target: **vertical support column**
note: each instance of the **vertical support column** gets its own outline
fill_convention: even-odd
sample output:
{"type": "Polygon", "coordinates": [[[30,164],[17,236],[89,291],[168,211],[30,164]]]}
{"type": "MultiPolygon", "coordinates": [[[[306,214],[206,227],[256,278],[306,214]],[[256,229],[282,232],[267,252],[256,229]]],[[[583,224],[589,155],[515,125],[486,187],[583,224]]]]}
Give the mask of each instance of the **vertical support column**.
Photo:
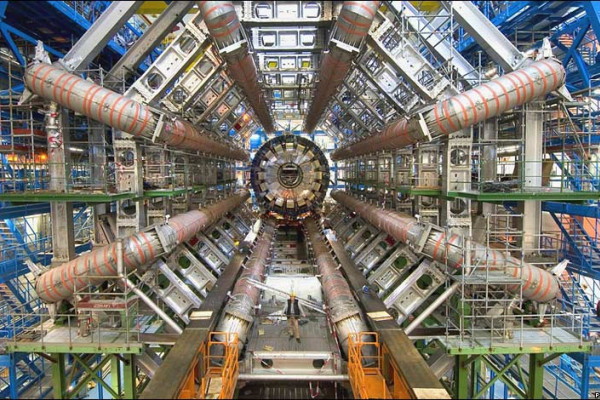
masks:
{"type": "MultiPolygon", "coordinates": [[[[537,191],[542,185],[543,130],[543,122],[542,107],[537,103],[531,103],[524,106],[524,114],[522,119],[521,126],[524,142],[524,153],[522,159],[524,164],[522,168],[523,179],[523,191],[537,191]]],[[[529,255],[539,248],[539,236],[541,229],[541,201],[537,200],[525,200],[519,210],[526,216],[522,220],[522,228],[523,234],[522,247],[525,251],[525,255],[529,255]]]]}
{"type": "MultiPolygon", "coordinates": [[[[132,140],[126,139],[119,139],[113,130],[113,140],[115,151],[115,169],[117,184],[117,189],[119,193],[132,193],[132,197],[143,197],[143,191],[142,149],[140,144],[132,140]]],[[[134,203],[129,200],[117,201],[117,237],[123,237],[128,236],[137,232],[146,226],[146,212],[143,200],[134,203]]]]}
{"type": "Polygon", "coordinates": [[[123,356],[125,360],[123,364],[123,380],[124,398],[129,399],[133,399],[137,398],[136,391],[136,374],[135,355],[131,354],[124,354],[123,356]]]}
{"type": "Polygon", "coordinates": [[[529,354],[529,369],[528,373],[529,377],[528,383],[527,398],[543,398],[543,378],[544,370],[543,365],[540,363],[544,356],[543,352],[542,354],[529,354]]]}
{"type": "MultiPolygon", "coordinates": [[[[471,190],[471,158],[472,136],[472,128],[468,128],[461,131],[455,132],[449,135],[448,140],[443,147],[443,168],[442,191],[445,196],[450,192],[459,192],[471,190]]],[[[452,232],[463,235],[466,237],[471,237],[471,200],[466,198],[457,198],[451,201],[445,201],[445,205],[441,208],[442,212],[442,225],[448,227],[452,232]]]]}
{"type": "Polygon", "coordinates": [[[121,363],[118,357],[114,354],[110,356],[111,358],[111,387],[116,393],[120,394],[122,390],[121,379],[121,363]]]}
{"type": "Polygon", "coordinates": [[[66,398],[67,390],[67,385],[65,373],[65,353],[56,353],[51,356],[56,360],[52,365],[52,371],[53,397],[56,399],[61,399],[66,398]]]}
{"type": "MultiPolygon", "coordinates": [[[[55,102],[49,102],[45,125],[48,141],[48,157],[50,181],[49,187],[51,191],[58,193],[64,193],[68,191],[67,181],[70,170],[68,169],[69,155],[65,148],[68,148],[69,136],[65,129],[68,125],[68,111],[61,108],[55,102]]],[[[71,260],[75,257],[73,210],[73,203],[66,202],[52,201],[51,208],[52,237],[59,240],[52,240],[53,254],[52,265],[58,265],[71,260]]]]}
{"type": "MultiPolygon", "coordinates": [[[[106,145],[105,134],[106,129],[105,125],[94,120],[88,118],[88,141],[90,152],[89,160],[90,166],[90,179],[94,189],[107,193],[105,169],[107,165],[106,152],[106,145]]],[[[107,203],[101,203],[93,206],[94,236],[94,243],[99,244],[106,244],[99,228],[100,221],[99,217],[108,212],[107,203]]]]}
{"type": "MultiPolygon", "coordinates": [[[[484,122],[479,126],[480,132],[479,136],[482,143],[479,148],[480,156],[480,183],[492,181],[495,182],[497,178],[497,150],[498,124],[497,118],[493,118],[484,122]]],[[[474,218],[473,225],[473,239],[480,242],[487,242],[487,229],[489,216],[495,212],[495,207],[494,203],[486,202],[479,202],[478,207],[477,214],[474,218]]]]}
{"type": "Polygon", "coordinates": [[[10,399],[18,399],[18,393],[19,385],[17,379],[17,353],[9,353],[9,377],[10,399]]]}
{"type": "Polygon", "coordinates": [[[468,358],[468,356],[464,355],[457,355],[456,359],[454,371],[454,390],[455,398],[460,399],[464,399],[468,398],[469,387],[468,382],[468,378],[469,372],[468,365],[464,365],[468,358]]]}

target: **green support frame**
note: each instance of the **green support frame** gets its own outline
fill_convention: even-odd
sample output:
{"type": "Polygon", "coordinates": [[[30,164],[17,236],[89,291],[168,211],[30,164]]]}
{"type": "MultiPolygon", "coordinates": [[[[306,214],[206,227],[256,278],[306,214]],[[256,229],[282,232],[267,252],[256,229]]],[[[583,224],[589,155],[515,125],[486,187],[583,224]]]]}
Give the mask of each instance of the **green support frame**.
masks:
{"type": "Polygon", "coordinates": [[[63,353],[55,353],[51,355],[52,363],[52,372],[53,394],[55,399],[65,399],[78,398],[79,393],[83,390],[90,381],[94,381],[115,399],[137,399],[137,380],[135,360],[135,354],[86,354],[63,353]],[[99,373],[109,362],[111,380],[110,384],[103,379],[99,373]],[[68,354],[74,359],[67,376],[67,366],[65,361],[68,354]],[[70,389],[70,383],[80,372],[81,374],[76,386],[70,389]]]}
{"type": "Polygon", "coordinates": [[[461,399],[476,399],[489,397],[487,392],[498,381],[503,382],[516,397],[526,399],[543,398],[544,365],[563,353],[553,353],[545,357],[543,353],[528,353],[528,370],[526,375],[523,370],[522,365],[524,353],[519,354],[511,354],[511,358],[501,366],[489,355],[457,355],[454,370],[454,381],[453,390],[454,398],[461,399]],[[481,373],[483,364],[489,370],[494,372],[494,377],[480,386],[480,378],[484,378],[481,373]],[[515,371],[520,380],[516,380],[507,373],[511,370],[515,371]]]}

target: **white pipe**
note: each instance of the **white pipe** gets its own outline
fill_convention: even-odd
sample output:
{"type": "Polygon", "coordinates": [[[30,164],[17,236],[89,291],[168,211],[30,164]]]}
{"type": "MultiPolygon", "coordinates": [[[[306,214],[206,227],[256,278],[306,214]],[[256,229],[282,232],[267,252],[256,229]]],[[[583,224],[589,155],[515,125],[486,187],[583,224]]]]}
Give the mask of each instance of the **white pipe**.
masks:
{"type": "Polygon", "coordinates": [[[123,283],[128,287],[147,305],[175,331],[176,333],[181,334],[184,330],[174,321],[155,303],[147,296],[132,282],[126,277],[122,277],[123,283]]]}
{"type": "Polygon", "coordinates": [[[430,315],[443,303],[453,294],[455,293],[460,285],[460,282],[456,282],[453,284],[432,303],[417,317],[403,330],[408,335],[416,328],[420,325],[420,323],[430,315]]]}

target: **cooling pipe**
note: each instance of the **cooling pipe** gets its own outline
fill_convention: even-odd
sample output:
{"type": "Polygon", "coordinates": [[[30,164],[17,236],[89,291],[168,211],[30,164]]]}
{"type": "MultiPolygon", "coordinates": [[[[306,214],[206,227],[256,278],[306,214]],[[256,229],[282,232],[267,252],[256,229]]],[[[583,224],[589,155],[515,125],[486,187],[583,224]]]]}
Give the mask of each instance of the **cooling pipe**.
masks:
{"type": "Polygon", "coordinates": [[[260,289],[247,281],[250,279],[263,282],[264,271],[270,255],[275,235],[275,226],[271,223],[266,223],[263,232],[252,251],[251,255],[245,265],[242,273],[235,285],[229,300],[225,307],[223,315],[217,326],[216,331],[220,332],[237,333],[239,350],[241,351],[245,343],[248,331],[252,324],[254,319],[254,309],[258,303],[259,299],[260,289]]]}
{"type": "Polygon", "coordinates": [[[559,88],[565,83],[566,72],[562,64],[552,58],[531,63],[526,67],[505,75],[473,89],[439,102],[426,112],[413,114],[389,124],[381,131],[355,143],[338,149],[331,153],[332,160],[337,161],[380,151],[400,148],[461,130],[498,115],[508,110],[524,104],[536,98],[542,97],[559,88]]]}
{"type": "Polygon", "coordinates": [[[312,133],[331,98],[345,78],[351,66],[352,62],[363,39],[367,34],[379,8],[380,1],[345,1],[339,15],[332,35],[329,51],[325,53],[321,65],[318,79],[306,117],[303,132],[312,133]]]}
{"type": "Polygon", "coordinates": [[[331,255],[319,228],[314,218],[308,217],[303,223],[310,241],[313,249],[327,306],[328,306],[331,320],[334,324],[338,335],[338,339],[345,354],[348,354],[348,338],[350,334],[370,331],[365,323],[359,307],[354,298],[347,282],[338,268],[337,264],[331,255]]]}
{"type": "MultiPolygon", "coordinates": [[[[109,126],[137,137],[154,140],[161,115],[143,104],[86,80],[57,67],[44,63],[39,63],[30,66],[26,69],[24,78],[28,89],[41,97],[55,102],[63,106],[109,126]]],[[[198,129],[193,125],[183,119],[168,117],[165,114],[162,126],[157,134],[156,141],[181,149],[199,151],[216,156],[242,161],[248,161],[248,154],[242,149],[229,144],[219,142],[207,137],[208,133],[198,129]]]]}
{"type": "Polygon", "coordinates": [[[216,43],[222,57],[227,63],[230,77],[241,87],[265,131],[270,134],[274,132],[274,126],[271,113],[260,87],[258,80],[258,73],[254,60],[249,52],[243,36],[242,28],[236,12],[233,3],[228,1],[199,1],[199,8],[211,36],[216,43]]]}
{"type": "MultiPolygon", "coordinates": [[[[341,191],[335,191],[331,193],[332,198],[350,210],[355,212],[374,226],[382,230],[401,242],[409,245],[412,249],[454,269],[461,269],[464,263],[463,252],[464,239],[461,235],[453,234],[446,238],[445,232],[440,228],[430,224],[421,223],[411,216],[390,210],[378,208],[356,199],[341,191]]],[[[560,290],[557,278],[549,272],[507,255],[500,251],[493,250],[479,243],[471,242],[471,256],[470,265],[486,265],[490,274],[502,274],[511,279],[522,280],[522,289],[520,284],[507,285],[507,289],[511,292],[517,294],[522,292],[523,298],[541,302],[548,302],[556,298],[560,290]]]]}
{"type": "MultiPolygon", "coordinates": [[[[244,190],[201,210],[195,210],[181,214],[169,219],[167,223],[153,226],[150,230],[142,231],[123,239],[123,257],[124,267],[130,271],[143,265],[151,263],[159,257],[173,250],[176,246],[189,240],[198,232],[217,222],[221,216],[237,207],[249,198],[249,192],[244,190]]],[[[100,284],[110,277],[118,279],[118,270],[117,265],[118,259],[117,242],[81,256],[71,261],[49,270],[38,277],[34,288],[41,300],[50,304],[70,297],[77,291],[85,290],[88,286],[100,284]]]]}

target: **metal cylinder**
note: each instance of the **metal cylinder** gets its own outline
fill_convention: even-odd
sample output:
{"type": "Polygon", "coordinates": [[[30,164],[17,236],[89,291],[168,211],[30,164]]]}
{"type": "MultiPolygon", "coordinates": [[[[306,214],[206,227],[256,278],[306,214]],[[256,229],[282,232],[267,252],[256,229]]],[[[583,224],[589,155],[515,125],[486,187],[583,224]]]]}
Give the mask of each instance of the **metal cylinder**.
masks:
{"type": "Polygon", "coordinates": [[[432,108],[422,114],[415,114],[400,119],[384,127],[382,131],[348,146],[342,147],[330,153],[332,160],[336,161],[380,151],[400,148],[426,140],[444,135],[469,127],[537,98],[544,96],[564,85],[567,73],[561,63],[551,58],[531,63],[525,68],[504,75],[487,83],[460,94],[436,103],[432,108]],[[424,130],[423,121],[426,126],[424,130]]]}
{"type": "MultiPolygon", "coordinates": [[[[123,256],[124,268],[129,271],[151,262],[180,244],[189,240],[199,231],[218,221],[223,214],[237,207],[249,198],[249,192],[244,190],[201,210],[195,210],[175,216],[164,224],[155,226],[152,230],[142,231],[123,239],[123,256]]],[[[116,242],[102,248],[92,251],[73,260],[51,269],[38,277],[35,286],[36,291],[41,300],[51,303],[70,297],[77,291],[85,289],[89,286],[99,284],[110,278],[118,278],[119,274],[117,268],[118,254],[116,242]]]]}
{"type": "Polygon", "coordinates": [[[373,21],[380,3],[379,1],[345,1],[338,17],[333,33],[329,52],[325,53],[321,65],[318,79],[304,125],[304,132],[311,133],[315,128],[332,96],[345,78],[352,64],[356,52],[350,49],[357,49],[368,32],[373,21]]]}
{"type": "MultiPolygon", "coordinates": [[[[355,212],[374,226],[382,230],[401,242],[407,244],[414,249],[421,249],[421,253],[443,264],[448,264],[451,268],[462,269],[464,262],[463,243],[464,239],[462,235],[453,234],[448,236],[440,229],[430,229],[432,225],[421,223],[411,216],[395,211],[378,208],[356,199],[341,191],[335,191],[330,194],[340,204],[355,212]],[[428,235],[426,239],[422,239],[424,235],[428,235]]],[[[503,252],[491,249],[479,243],[471,242],[470,265],[485,265],[489,274],[501,274],[511,279],[520,280],[521,284],[517,283],[508,285],[506,289],[514,293],[522,293],[523,298],[541,302],[547,302],[555,299],[560,291],[558,280],[549,272],[508,255],[503,252]]]]}
{"type": "MultiPolygon", "coordinates": [[[[161,116],[145,105],[49,64],[40,63],[29,66],[26,70],[24,77],[28,89],[43,98],[50,100],[90,118],[137,137],[153,140],[161,116]]],[[[164,116],[164,123],[155,140],[177,148],[198,151],[213,155],[243,161],[248,161],[248,155],[243,149],[211,139],[205,131],[200,130],[185,120],[164,116]]]]}
{"type": "Polygon", "coordinates": [[[254,319],[254,309],[258,303],[259,299],[260,289],[247,281],[251,279],[258,281],[263,281],[263,276],[266,264],[269,258],[273,241],[275,236],[275,228],[273,224],[267,222],[262,233],[252,251],[251,255],[245,265],[242,273],[235,285],[229,300],[225,307],[223,315],[217,326],[216,331],[221,332],[237,333],[238,337],[239,351],[243,348],[247,335],[249,329],[254,319]]]}
{"type": "Polygon", "coordinates": [[[316,221],[312,218],[306,218],[303,223],[312,247],[318,268],[321,282],[327,306],[329,310],[330,317],[335,326],[340,344],[345,354],[348,354],[348,339],[350,334],[355,333],[365,332],[369,330],[365,323],[359,307],[354,298],[346,280],[338,268],[337,264],[330,253],[325,240],[321,233],[316,221]]]}
{"type": "Polygon", "coordinates": [[[258,73],[254,60],[248,51],[244,38],[241,25],[232,2],[228,1],[199,1],[199,7],[206,25],[222,56],[228,64],[229,74],[245,93],[264,129],[268,133],[274,132],[274,126],[272,116],[258,82],[258,73]],[[233,45],[240,44],[237,48],[233,45]]]}

